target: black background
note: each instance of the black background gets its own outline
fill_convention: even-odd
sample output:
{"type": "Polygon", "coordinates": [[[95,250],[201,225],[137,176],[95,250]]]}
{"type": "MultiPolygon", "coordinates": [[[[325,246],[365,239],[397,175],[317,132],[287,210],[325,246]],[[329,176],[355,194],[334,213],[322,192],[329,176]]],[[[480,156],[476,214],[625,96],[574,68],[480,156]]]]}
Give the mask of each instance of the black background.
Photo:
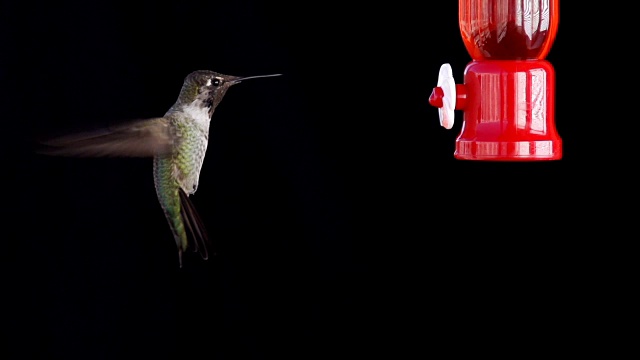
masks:
{"type": "Polygon", "coordinates": [[[462,113],[452,131],[442,128],[428,100],[442,62],[451,64],[458,83],[470,59],[459,35],[456,1],[429,4],[417,2],[368,3],[358,7],[344,2],[263,2],[246,0],[172,3],[84,1],[1,3],[1,74],[8,187],[4,191],[5,239],[10,264],[4,293],[10,354],[17,358],[120,359],[126,357],[248,359],[277,358],[363,358],[379,354],[399,358],[420,358],[444,351],[453,355],[508,353],[513,346],[521,353],[542,353],[567,341],[565,335],[575,323],[574,299],[569,296],[581,271],[572,265],[575,254],[571,220],[582,203],[573,199],[584,140],[572,114],[567,78],[569,69],[564,6],[557,38],[547,58],[557,71],[556,123],[564,144],[564,159],[552,162],[502,163],[454,160],[453,153],[462,113]],[[215,243],[218,255],[206,261],[189,252],[179,270],[176,248],[154,192],[150,159],[76,159],[44,157],[33,153],[33,139],[45,133],[102,125],[114,120],[160,116],[174,103],[185,75],[200,68],[238,76],[283,73],[281,77],[248,81],[231,88],[213,116],[209,146],[197,193],[192,197],[215,243]]]}

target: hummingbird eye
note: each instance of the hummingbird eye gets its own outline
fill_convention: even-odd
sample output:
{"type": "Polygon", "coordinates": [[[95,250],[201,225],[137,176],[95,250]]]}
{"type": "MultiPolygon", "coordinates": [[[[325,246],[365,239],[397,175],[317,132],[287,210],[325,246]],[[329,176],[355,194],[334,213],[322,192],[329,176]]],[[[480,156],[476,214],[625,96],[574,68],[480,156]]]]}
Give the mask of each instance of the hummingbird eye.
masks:
{"type": "Polygon", "coordinates": [[[222,79],[218,78],[208,78],[206,84],[204,85],[208,87],[211,86],[218,86],[222,83],[222,79]]]}

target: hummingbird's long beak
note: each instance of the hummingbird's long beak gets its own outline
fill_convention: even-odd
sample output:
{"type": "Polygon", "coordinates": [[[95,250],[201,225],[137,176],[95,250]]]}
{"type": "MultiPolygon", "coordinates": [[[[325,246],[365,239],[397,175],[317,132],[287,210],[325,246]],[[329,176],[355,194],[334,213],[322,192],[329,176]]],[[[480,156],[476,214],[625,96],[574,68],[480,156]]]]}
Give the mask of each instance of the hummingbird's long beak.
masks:
{"type": "Polygon", "coordinates": [[[280,76],[283,74],[271,74],[267,75],[263,75],[253,76],[243,77],[237,78],[232,81],[232,84],[235,84],[240,82],[244,80],[252,79],[257,78],[272,77],[276,76],[280,76]]]}

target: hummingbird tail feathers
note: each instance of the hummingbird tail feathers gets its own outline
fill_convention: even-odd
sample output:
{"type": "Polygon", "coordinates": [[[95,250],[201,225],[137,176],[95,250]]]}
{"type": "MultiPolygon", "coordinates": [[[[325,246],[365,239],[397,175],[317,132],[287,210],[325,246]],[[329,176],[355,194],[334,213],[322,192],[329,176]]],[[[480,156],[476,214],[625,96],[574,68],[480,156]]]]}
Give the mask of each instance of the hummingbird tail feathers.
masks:
{"type": "Polygon", "coordinates": [[[186,227],[189,231],[193,244],[193,250],[201,255],[204,260],[208,259],[209,253],[209,248],[211,243],[203,223],[193,203],[189,198],[187,193],[182,188],[179,191],[180,196],[181,214],[186,227]]]}

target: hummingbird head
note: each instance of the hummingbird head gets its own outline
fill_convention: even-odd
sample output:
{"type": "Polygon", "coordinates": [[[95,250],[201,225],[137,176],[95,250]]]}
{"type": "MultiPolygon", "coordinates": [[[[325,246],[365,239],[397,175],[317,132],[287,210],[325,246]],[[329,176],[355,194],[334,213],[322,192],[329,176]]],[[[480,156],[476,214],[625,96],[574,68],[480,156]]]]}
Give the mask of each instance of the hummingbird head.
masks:
{"type": "Polygon", "coordinates": [[[265,75],[246,77],[230,76],[207,70],[199,70],[190,73],[185,79],[177,102],[183,105],[193,105],[199,108],[208,108],[208,114],[210,118],[215,109],[231,86],[248,79],[255,78],[277,76],[282,74],[265,75]]]}

